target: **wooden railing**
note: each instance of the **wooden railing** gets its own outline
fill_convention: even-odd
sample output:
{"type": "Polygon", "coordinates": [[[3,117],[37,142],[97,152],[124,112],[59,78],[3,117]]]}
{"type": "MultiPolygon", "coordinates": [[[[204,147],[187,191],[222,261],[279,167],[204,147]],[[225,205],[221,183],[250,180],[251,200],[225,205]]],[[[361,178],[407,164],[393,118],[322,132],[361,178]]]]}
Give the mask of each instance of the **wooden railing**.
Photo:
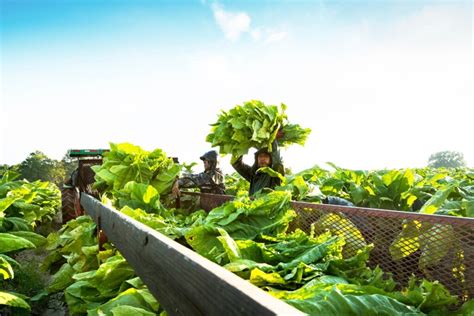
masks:
{"type": "Polygon", "coordinates": [[[169,315],[304,315],[300,311],[273,297],[257,287],[235,275],[229,271],[160,233],[104,204],[87,194],[81,194],[81,203],[87,214],[92,217],[100,229],[104,231],[108,238],[121,253],[169,315]]]}

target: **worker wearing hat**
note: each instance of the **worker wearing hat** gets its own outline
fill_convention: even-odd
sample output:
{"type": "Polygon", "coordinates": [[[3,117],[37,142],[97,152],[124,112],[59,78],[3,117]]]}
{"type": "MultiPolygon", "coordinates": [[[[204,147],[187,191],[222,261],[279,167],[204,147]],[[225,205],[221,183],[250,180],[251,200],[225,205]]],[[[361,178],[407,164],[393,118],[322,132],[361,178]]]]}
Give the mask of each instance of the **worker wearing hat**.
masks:
{"type": "Polygon", "coordinates": [[[284,168],[278,147],[277,141],[275,140],[272,145],[272,150],[270,151],[266,148],[261,148],[255,152],[254,163],[251,167],[243,162],[243,156],[235,157],[232,158],[232,166],[238,173],[250,183],[249,191],[249,195],[253,195],[256,193],[265,189],[272,189],[281,184],[280,178],[272,176],[264,172],[260,172],[259,168],[268,167],[284,176],[284,168]]]}
{"type": "Polygon", "coordinates": [[[216,151],[212,150],[199,157],[203,161],[204,171],[198,174],[185,174],[174,183],[172,190],[173,195],[179,196],[179,188],[199,188],[202,193],[225,194],[224,176],[221,170],[218,166],[218,155],[216,151]]]}

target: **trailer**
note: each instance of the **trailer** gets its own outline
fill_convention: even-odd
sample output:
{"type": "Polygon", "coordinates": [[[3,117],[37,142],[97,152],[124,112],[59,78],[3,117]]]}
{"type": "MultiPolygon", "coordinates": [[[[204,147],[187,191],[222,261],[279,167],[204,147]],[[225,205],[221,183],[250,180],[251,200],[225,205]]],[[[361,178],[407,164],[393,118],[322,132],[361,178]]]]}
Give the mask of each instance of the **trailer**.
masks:
{"type": "MultiPolygon", "coordinates": [[[[81,203],[87,214],[93,218],[99,229],[104,231],[112,242],[132,266],[169,315],[301,315],[300,311],[273,297],[223,268],[152,229],[101,203],[91,196],[84,193],[81,197],[81,203]]],[[[354,224],[364,237],[365,242],[375,244],[368,263],[372,267],[379,266],[386,272],[391,272],[400,286],[406,286],[411,275],[441,282],[452,293],[458,296],[461,302],[474,298],[474,219],[364,208],[317,204],[296,201],[291,203],[298,216],[290,225],[290,231],[298,228],[309,233],[312,223],[330,220],[335,217],[347,219],[339,229],[341,234],[352,229],[354,224]],[[448,253],[438,253],[439,261],[435,268],[420,267],[420,251],[410,251],[418,240],[412,239],[401,240],[401,249],[407,249],[408,256],[395,261],[388,250],[396,237],[400,234],[407,223],[415,223],[421,227],[448,228],[454,232],[456,243],[426,230],[419,238],[425,238],[430,243],[447,247],[439,247],[439,252],[449,248],[448,253]],[[454,272],[452,267],[457,265],[462,254],[462,271],[454,272]]],[[[201,208],[208,211],[234,198],[230,196],[188,192],[182,194],[198,197],[201,208]]],[[[350,241],[356,247],[360,239],[355,239],[350,241]]]]}

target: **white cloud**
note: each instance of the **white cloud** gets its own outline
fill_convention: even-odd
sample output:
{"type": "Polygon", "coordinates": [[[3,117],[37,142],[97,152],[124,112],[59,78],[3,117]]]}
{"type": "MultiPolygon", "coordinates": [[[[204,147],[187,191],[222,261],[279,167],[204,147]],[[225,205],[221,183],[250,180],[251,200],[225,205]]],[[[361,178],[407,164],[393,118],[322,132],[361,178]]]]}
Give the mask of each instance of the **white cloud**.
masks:
{"type": "Polygon", "coordinates": [[[266,37],[265,42],[265,43],[269,44],[268,43],[278,42],[282,40],[286,37],[288,33],[284,31],[279,31],[281,32],[275,31],[270,31],[266,37]]]}
{"type": "Polygon", "coordinates": [[[242,33],[250,31],[250,26],[251,20],[250,16],[244,12],[235,12],[225,11],[219,4],[215,3],[211,7],[213,11],[214,17],[217,23],[226,36],[226,38],[232,41],[238,40],[242,33]]]}
{"type": "Polygon", "coordinates": [[[288,32],[266,27],[251,27],[251,22],[252,20],[249,14],[245,12],[233,12],[225,10],[219,3],[213,3],[211,7],[215,18],[216,22],[223,32],[226,38],[232,41],[238,40],[242,34],[247,33],[251,36],[254,41],[261,41],[266,44],[278,42],[286,38],[288,32]]]}

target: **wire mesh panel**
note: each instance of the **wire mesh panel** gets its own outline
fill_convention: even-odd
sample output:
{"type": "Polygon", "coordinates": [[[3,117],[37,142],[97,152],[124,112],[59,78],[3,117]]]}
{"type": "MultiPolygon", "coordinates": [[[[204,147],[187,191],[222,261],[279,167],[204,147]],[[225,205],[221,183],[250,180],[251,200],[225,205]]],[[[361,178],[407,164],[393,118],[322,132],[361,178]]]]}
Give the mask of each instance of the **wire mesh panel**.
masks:
{"type": "MultiPolygon", "coordinates": [[[[308,233],[313,229],[317,234],[328,230],[335,234],[344,237],[346,244],[343,250],[344,257],[351,257],[359,250],[371,244],[373,245],[369,260],[369,266],[374,267],[378,265],[386,272],[391,272],[395,280],[402,286],[407,286],[409,278],[413,275],[430,280],[437,280],[446,286],[452,294],[458,295],[462,300],[474,298],[474,219],[393,211],[298,202],[292,202],[292,206],[299,216],[290,225],[290,230],[300,229],[308,233]]],[[[200,204],[203,209],[210,210],[233,198],[229,196],[206,194],[201,194],[200,204]]]]}
{"type": "Polygon", "coordinates": [[[384,271],[392,273],[395,280],[406,286],[411,275],[441,282],[454,294],[459,296],[463,300],[474,297],[474,219],[403,212],[297,202],[293,202],[293,207],[298,215],[297,219],[291,223],[291,230],[298,228],[310,233],[311,225],[316,232],[322,232],[328,230],[335,234],[343,236],[346,241],[343,255],[349,257],[368,244],[373,244],[374,248],[371,252],[369,263],[370,267],[380,266],[384,271]]]}

